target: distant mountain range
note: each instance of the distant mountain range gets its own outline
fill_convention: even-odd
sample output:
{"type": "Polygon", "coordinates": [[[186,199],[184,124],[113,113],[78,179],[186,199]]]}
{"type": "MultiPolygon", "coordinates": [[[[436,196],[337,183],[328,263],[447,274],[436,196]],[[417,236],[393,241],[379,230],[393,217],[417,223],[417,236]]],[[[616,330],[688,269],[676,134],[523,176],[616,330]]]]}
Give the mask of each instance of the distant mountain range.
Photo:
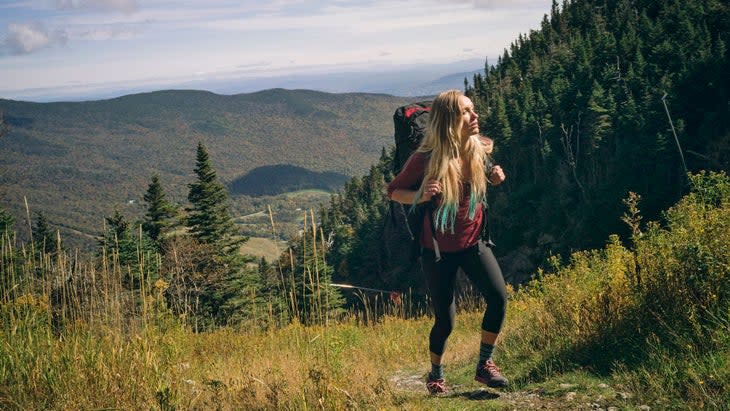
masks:
{"type": "Polygon", "coordinates": [[[363,93],[333,94],[314,91],[274,89],[249,94],[223,95],[200,91],[163,91],[132,95],[101,101],[54,103],[32,103],[0,99],[0,110],[10,131],[0,139],[0,174],[3,179],[0,200],[21,222],[25,212],[23,196],[27,198],[32,211],[43,211],[52,223],[67,228],[65,235],[86,236],[99,234],[104,217],[118,207],[130,215],[143,215],[142,197],[153,174],[158,174],[165,189],[173,200],[184,204],[188,184],[194,180],[195,147],[199,140],[205,144],[221,180],[235,192],[251,195],[276,193],[286,189],[317,188],[332,189],[338,187],[350,176],[363,174],[377,160],[382,148],[392,145],[392,114],[397,107],[415,99],[363,93]]]}
{"type": "Polygon", "coordinates": [[[375,67],[352,70],[337,69],[330,67],[324,72],[304,72],[275,75],[264,77],[243,77],[233,74],[221,74],[214,77],[192,80],[168,81],[164,83],[151,83],[142,85],[126,84],[92,84],[81,86],[77,85],[57,88],[45,88],[19,91],[10,98],[40,102],[99,100],[163,89],[205,90],[220,94],[229,95],[255,92],[274,88],[315,90],[334,93],[357,92],[384,94],[413,97],[435,94],[446,89],[463,88],[464,78],[472,79],[475,73],[483,73],[484,60],[472,59],[450,63],[413,65],[390,67],[375,67]],[[464,67],[473,69],[465,72],[464,67]]]}
{"type": "MultiPolygon", "coordinates": [[[[217,93],[227,94],[258,91],[263,88],[308,89],[334,93],[353,92],[361,92],[413,97],[418,96],[434,95],[444,90],[451,89],[463,89],[465,77],[471,81],[475,73],[483,73],[483,68],[465,72],[443,68],[424,67],[404,70],[373,72],[349,72],[318,74],[307,74],[265,78],[191,82],[183,85],[187,88],[210,90],[217,93]]],[[[473,67],[479,67],[477,63],[473,67]]]]}

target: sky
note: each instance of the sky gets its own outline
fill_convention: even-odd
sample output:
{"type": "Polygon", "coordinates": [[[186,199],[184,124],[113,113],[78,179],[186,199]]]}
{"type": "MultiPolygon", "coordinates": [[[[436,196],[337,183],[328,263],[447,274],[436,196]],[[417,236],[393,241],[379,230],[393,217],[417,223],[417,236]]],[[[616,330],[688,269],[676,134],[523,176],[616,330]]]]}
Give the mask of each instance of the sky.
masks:
{"type": "Polygon", "coordinates": [[[247,79],[296,74],[395,69],[407,66],[441,64],[498,56],[520,34],[538,28],[544,14],[549,12],[551,0],[371,0],[352,1],[330,0],[276,0],[270,1],[194,0],[0,0],[0,98],[42,100],[48,96],[137,87],[162,88],[184,83],[228,79],[247,79]]]}

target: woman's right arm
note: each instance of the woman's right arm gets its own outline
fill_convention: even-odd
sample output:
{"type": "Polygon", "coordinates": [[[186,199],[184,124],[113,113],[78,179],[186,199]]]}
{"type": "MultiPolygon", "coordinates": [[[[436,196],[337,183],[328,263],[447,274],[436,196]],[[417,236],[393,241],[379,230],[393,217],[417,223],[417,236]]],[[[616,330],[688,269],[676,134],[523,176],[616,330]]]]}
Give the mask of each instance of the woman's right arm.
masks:
{"type": "Polygon", "coordinates": [[[424,186],[423,193],[419,199],[415,198],[419,190],[414,190],[413,187],[419,187],[422,180],[425,169],[426,158],[422,153],[416,152],[408,160],[399,174],[392,180],[387,189],[387,194],[390,199],[405,204],[413,204],[415,202],[420,203],[430,201],[432,197],[440,192],[440,186],[438,182],[434,180],[428,181],[424,186]]]}
{"type": "Polygon", "coordinates": [[[404,204],[413,204],[417,192],[416,190],[402,189],[394,189],[389,195],[390,199],[398,202],[404,204]]]}
{"type": "MultiPolygon", "coordinates": [[[[390,198],[395,201],[405,204],[413,204],[417,192],[416,190],[402,189],[395,189],[390,194],[390,198]]],[[[420,198],[415,202],[420,203],[430,201],[432,197],[439,194],[441,190],[439,181],[433,180],[429,180],[424,187],[424,190],[420,198]]]]}

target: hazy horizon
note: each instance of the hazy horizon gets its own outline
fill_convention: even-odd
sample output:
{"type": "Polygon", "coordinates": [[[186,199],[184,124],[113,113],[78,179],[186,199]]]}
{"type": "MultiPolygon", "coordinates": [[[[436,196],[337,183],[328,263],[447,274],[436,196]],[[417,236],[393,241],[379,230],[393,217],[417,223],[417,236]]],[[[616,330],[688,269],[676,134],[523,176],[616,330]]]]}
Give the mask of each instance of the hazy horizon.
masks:
{"type": "MultiPolygon", "coordinates": [[[[30,101],[82,100],[192,85],[210,91],[230,89],[232,93],[251,91],[251,83],[296,77],[300,78],[355,73],[412,73],[416,70],[430,71],[433,78],[482,68],[485,57],[499,55],[518,35],[538,28],[544,14],[549,12],[551,2],[546,0],[428,0],[392,3],[384,0],[353,2],[331,0],[313,1],[282,0],[271,2],[221,0],[211,1],[183,0],[12,0],[0,5],[0,25],[4,30],[0,51],[0,97],[30,101]],[[473,62],[458,68],[442,69],[459,62],[473,62]]],[[[350,79],[352,85],[355,92],[360,85],[350,79]]],[[[306,83],[295,83],[298,87],[307,88],[306,83]]]]}
{"type": "Polygon", "coordinates": [[[463,76],[471,77],[475,72],[483,72],[484,60],[475,59],[445,64],[423,65],[406,65],[391,67],[377,67],[370,70],[360,70],[321,72],[314,71],[310,73],[251,77],[194,80],[176,83],[171,81],[134,84],[101,83],[57,88],[26,89],[22,94],[9,97],[0,96],[3,99],[41,103],[52,102],[73,102],[101,100],[120,97],[127,95],[167,90],[194,90],[207,91],[223,95],[229,95],[251,93],[275,88],[312,90],[333,93],[345,93],[356,92],[386,94],[405,97],[431,95],[442,89],[463,87],[463,76]]]}

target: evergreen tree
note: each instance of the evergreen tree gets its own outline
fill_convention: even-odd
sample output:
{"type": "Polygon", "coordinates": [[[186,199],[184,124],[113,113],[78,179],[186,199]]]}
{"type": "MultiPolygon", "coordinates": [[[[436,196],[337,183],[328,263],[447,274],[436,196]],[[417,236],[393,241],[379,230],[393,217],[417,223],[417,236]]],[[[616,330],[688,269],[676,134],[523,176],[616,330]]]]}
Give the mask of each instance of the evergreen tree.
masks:
{"type": "Polygon", "coordinates": [[[207,151],[202,143],[198,143],[195,170],[197,181],[189,185],[188,199],[193,204],[188,210],[187,224],[194,239],[203,246],[203,249],[212,248],[213,255],[208,254],[201,262],[200,267],[204,279],[204,288],[200,293],[200,310],[195,314],[207,317],[205,323],[218,325],[239,324],[255,318],[261,301],[260,288],[260,279],[256,271],[247,267],[251,257],[240,255],[238,247],[248,239],[238,234],[228,207],[228,194],[224,186],[218,181],[207,151]]]}
{"type": "MultiPolygon", "coordinates": [[[[14,221],[14,218],[4,209],[0,206],[0,237],[6,234],[10,235],[14,221]]],[[[3,120],[1,115],[0,118],[0,138],[7,132],[7,127],[3,120]]],[[[0,173],[0,177],[2,177],[2,173],[0,173]]]]}
{"type": "Polygon", "coordinates": [[[219,248],[222,254],[228,254],[247,239],[238,235],[233,221],[228,209],[228,194],[224,186],[217,180],[216,173],[212,166],[206,149],[200,141],[197,148],[196,166],[194,170],[198,181],[189,185],[189,191],[188,198],[192,205],[188,210],[187,224],[192,235],[201,243],[214,245],[219,248]]]}
{"type": "Polygon", "coordinates": [[[144,199],[147,204],[147,211],[144,218],[143,229],[152,240],[159,243],[160,236],[164,230],[170,227],[172,219],[175,215],[176,211],[174,206],[166,200],[165,195],[157,175],[153,175],[152,180],[148,187],[147,191],[144,196],[144,199]]]}
{"type": "Polygon", "coordinates": [[[288,303],[293,316],[303,323],[308,324],[322,324],[329,320],[334,319],[343,312],[342,308],[345,302],[339,290],[330,286],[334,271],[332,266],[325,260],[326,250],[320,239],[313,239],[312,232],[304,232],[301,237],[291,241],[289,253],[285,253],[279,262],[282,272],[282,277],[285,283],[283,289],[285,293],[283,297],[288,303]],[[294,266],[290,265],[293,259],[294,266]]]}
{"type": "Polygon", "coordinates": [[[137,289],[140,285],[140,280],[143,276],[152,282],[160,274],[156,256],[157,248],[154,243],[141,229],[141,223],[131,225],[116,207],[111,217],[105,217],[106,229],[99,241],[99,255],[105,254],[110,261],[122,267],[130,267],[129,275],[123,277],[124,285],[130,289],[137,289]]]}
{"type": "Polygon", "coordinates": [[[137,264],[137,248],[130,228],[130,224],[116,207],[113,213],[110,217],[105,217],[106,226],[106,230],[100,240],[100,245],[105,251],[110,256],[118,258],[119,265],[125,266],[137,264]]]}
{"type": "Polygon", "coordinates": [[[40,253],[54,253],[57,249],[57,243],[56,245],[57,238],[54,232],[49,226],[47,218],[43,212],[36,212],[36,220],[32,230],[33,232],[33,239],[36,251],[40,253]]]}
{"type": "Polygon", "coordinates": [[[6,235],[10,235],[13,228],[14,220],[13,216],[11,215],[2,208],[0,208],[0,236],[6,235]]]}

